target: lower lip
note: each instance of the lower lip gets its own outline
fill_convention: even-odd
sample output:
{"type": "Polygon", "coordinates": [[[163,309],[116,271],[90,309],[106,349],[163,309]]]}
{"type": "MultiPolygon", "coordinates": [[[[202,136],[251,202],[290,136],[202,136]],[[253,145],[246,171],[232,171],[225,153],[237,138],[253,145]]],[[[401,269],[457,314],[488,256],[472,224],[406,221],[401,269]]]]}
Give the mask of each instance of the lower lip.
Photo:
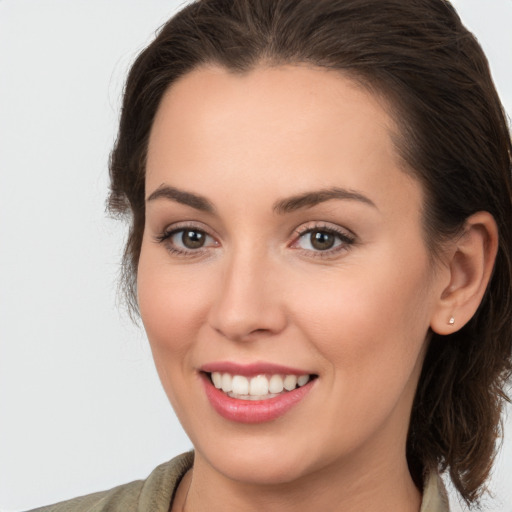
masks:
{"type": "Polygon", "coordinates": [[[220,390],[215,387],[208,376],[204,375],[203,381],[205,388],[206,395],[216,412],[224,418],[234,422],[245,423],[259,423],[268,422],[278,418],[283,415],[302,400],[307,394],[311,390],[314,380],[310,380],[307,384],[269,399],[263,400],[243,400],[230,397],[220,390]]]}

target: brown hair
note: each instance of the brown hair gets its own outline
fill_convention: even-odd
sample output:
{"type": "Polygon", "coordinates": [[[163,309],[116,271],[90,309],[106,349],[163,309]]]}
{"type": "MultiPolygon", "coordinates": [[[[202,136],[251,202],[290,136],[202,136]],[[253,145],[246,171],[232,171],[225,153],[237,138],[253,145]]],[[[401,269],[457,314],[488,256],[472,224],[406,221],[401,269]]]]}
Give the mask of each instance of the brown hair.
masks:
{"type": "Polygon", "coordinates": [[[269,65],[304,63],[338,70],[388,98],[401,133],[395,143],[409,170],[421,182],[426,193],[424,220],[426,237],[433,254],[441,241],[459,231],[470,214],[486,210],[494,216],[499,230],[499,249],[492,278],[482,303],[471,321],[457,332],[448,336],[432,335],[412,411],[406,454],[412,474],[420,487],[423,470],[448,470],[455,486],[468,504],[478,499],[491,468],[500,431],[500,417],[512,368],[512,221],[511,142],[506,119],[490,75],[487,60],[473,35],[463,26],[452,5],[444,0],[200,0],[187,6],[163,26],[154,41],[138,56],[130,72],[126,85],[118,138],[110,158],[111,188],[109,207],[112,212],[131,215],[131,225],[124,255],[124,281],[129,303],[136,312],[136,276],[145,219],[144,204],[145,159],[150,129],[163,94],[176,79],[203,64],[216,64],[234,72],[249,71],[263,61],[269,65]]]}

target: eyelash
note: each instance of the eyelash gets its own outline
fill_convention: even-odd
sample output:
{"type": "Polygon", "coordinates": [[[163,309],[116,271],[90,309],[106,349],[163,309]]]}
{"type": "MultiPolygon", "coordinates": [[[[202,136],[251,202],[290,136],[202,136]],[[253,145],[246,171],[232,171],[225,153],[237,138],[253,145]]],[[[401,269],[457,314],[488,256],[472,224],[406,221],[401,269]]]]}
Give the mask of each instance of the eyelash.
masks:
{"type": "Polygon", "coordinates": [[[302,249],[298,247],[294,249],[305,252],[309,257],[326,258],[331,258],[337,256],[339,252],[348,251],[356,242],[356,236],[349,231],[329,225],[321,224],[315,224],[300,228],[295,231],[295,238],[290,247],[296,246],[305,235],[316,232],[332,235],[337,238],[340,243],[332,248],[324,250],[318,250],[302,249]]]}
{"type": "MultiPolygon", "coordinates": [[[[325,258],[334,257],[340,252],[349,250],[356,242],[356,238],[354,234],[346,230],[338,229],[332,226],[328,226],[323,224],[315,224],[300,228],[294,231],[295,236],[293,242],[288,246],[294,249],[302,252],[310,257],[316,257],[325,258]],[[324,250],[304,249],[296,246],[304,236],[316,232],[322,233],[335,236],[339,243],[332,248],[324,250]]],[[[202,246],[196,249],[190,249],[184,250],[171,243],[170,239],[174,236],[187,230],[192,232],[201,233],[206,237],[214,239],[207,231],[199,227],[188,224],[187,225],[177,226],[154,237],[155,241],[161,244],[165,244],[166,248],[170,253],[178,256],[191,257],[198,257],[203,255],[211,247],[207,246],[202,246]]]]}
{"type": "Polygon", "coordinates": [[[201,233],[205,236],[214,239],[211,235],[209,235],[205,229],[191,224],[185,224],[187,225],[176,226],[171,229],[166,230],[159,235],[155,236],[155,242],[166,245],[166,249],[172,254],[179,256],[197,257],[202,255],[210,248],[203,246],[196,249],[189,249],[187,250],[176,247],[171,241],[172,237],[180,233],[184,233],[186,231],[201,233]]]}

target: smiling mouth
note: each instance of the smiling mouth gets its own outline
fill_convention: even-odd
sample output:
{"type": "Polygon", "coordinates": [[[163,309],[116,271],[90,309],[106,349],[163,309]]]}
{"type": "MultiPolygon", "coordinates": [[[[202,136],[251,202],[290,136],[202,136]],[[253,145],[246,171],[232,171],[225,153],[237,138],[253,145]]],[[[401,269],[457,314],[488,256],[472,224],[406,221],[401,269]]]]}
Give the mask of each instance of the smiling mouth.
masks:
{"type": "Polygon", "coordinates": [[[305,385],[318,376],[311,374],[298,375],[290,374],[262,374],[251,377],[233,374],[226,372],[212,372],[206,373],[214,387],[223,392],[228,396],[235,399],[252,401],[265,400],[271,399],[282,395],[305,385]]]}

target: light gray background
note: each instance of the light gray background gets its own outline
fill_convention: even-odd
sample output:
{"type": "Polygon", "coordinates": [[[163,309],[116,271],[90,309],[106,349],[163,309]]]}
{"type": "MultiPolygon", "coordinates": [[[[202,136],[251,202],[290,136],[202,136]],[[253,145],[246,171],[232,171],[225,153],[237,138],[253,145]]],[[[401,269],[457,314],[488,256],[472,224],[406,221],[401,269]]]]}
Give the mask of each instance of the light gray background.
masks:
{"type": "MultiPolygon", "coordinates": [[[[158,381],[143,332],[132,325],[116,304],[116,279],[125,229],[122,224],[106,218],[104,208],[107,186],[107,158],[115,136],[123,80],[130,63],[159,27],[183,2],[155,0],[0,0],[0,510],[20,510],[103,489],[147,475],[157,464],[191,447],[173,414],[158,381]]],[[[512,0],[458,0],[453,2],[487,51],[497,85],[509,114],[512,110],[512,0]]],[[[512,512],[512,422],[507,423],[506,439],[492,483],[496,498],[486,503],[486,510],[512,512]]]]}

